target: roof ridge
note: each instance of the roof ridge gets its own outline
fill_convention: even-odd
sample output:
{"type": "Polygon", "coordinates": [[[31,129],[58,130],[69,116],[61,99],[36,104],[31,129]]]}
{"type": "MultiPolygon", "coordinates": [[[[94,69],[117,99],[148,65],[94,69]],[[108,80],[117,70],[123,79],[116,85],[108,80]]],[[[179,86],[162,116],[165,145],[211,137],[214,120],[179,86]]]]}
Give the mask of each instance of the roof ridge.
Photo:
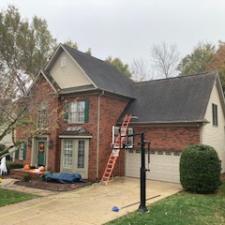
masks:
{"type": "Polygon", "coordinates": [[[69,46],[65,44],[62,44],[63,46],[77,52],[83,55],[87,56],[91,58],[93,58],[102,62],[106,62],[105,61],[96,57],[84,52],[77,49],[69,46]]]}
{"type": "MultiPolygon", "coordinates": [[[[111,67],[111,68],[115,69],[120,73],[122,74],[120,75],[123,75],[122,72],[121,72],[114,66],[110,63],[102,59],[100,59],[87,53],[81,51],[77,49],[71,47],[65,44],[61,44],[65,47],[68,48],[73,51],[75,51],[79,54],[81,54],[92,59],[99,61],[104,64],[111,67]]],[[[128,79],[133,83],[135,83],[131,78],[127,76],[128,79]]]]}
{"type": "Polygon", "coordinates": [[[180,75],[173,77],[165,78],[150,80],[135,82],[135,86],[137,83],[137,85],[150,82],[165,81],[167,80],[180,79],[194,77],[200,76],[211,75],[209,76],[214,75],[214,76],[217,75],[217,71],[208,71],[206,72],[197,73],[193,74],[187,75],[182,75],[178,76],[180,75]]]}

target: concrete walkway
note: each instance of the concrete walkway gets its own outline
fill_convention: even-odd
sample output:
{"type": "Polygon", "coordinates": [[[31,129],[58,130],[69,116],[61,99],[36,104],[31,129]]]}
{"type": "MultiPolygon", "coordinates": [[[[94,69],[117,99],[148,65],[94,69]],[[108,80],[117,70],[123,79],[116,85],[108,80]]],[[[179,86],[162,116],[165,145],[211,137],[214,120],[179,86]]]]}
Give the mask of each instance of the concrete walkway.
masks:
{"type": "Polygon", "coordinates": [[[5,179],[2,179],[0,185],[1,188],[5,189],[12,190],[20,192],[29,193],[36,195],[45,197],[46,196],[57,194],[59,192],[55,192],[47,190],[40,189],[27,187],[19,185],[13,184],[17,181],[19,181],[16,179],[9,178],[5,179]]]}
{"type": "MultiPolygon", "coordinates": [[[[9,225],[86,225],[97,225],[105,223],[135,210],[136,210],[139,204],[132,204],[139,201],[139,180],[130,178],[121,178],[111,182],[107,187],[100,184],[96,184],[79,189],[74,191],[61,193],[59,194],[32,200],[16,204],[3,207],[0,208],[0,224],[9,225]],[[114,205],[121,208],[120,212],[112,212],[111,210],[114,205]],[[133,206],[127,206],[131,204],[133,206]]],[[[148,201],[148,205],[158,200],[179,192],[181,189],[180,185],[162,182],[152,181],[147,181],[147,198],[154,197],[160,194],[160,196],[148,201]]]]}

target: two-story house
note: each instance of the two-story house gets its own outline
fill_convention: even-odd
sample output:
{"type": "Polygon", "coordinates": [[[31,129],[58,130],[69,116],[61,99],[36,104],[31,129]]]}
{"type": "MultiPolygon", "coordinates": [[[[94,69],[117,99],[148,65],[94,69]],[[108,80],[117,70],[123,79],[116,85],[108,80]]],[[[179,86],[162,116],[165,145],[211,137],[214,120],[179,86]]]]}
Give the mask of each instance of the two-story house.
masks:
{"type": "MultiPolygon", "coordinates": [[[[67,46],[60,44],[46,66],[40,73],[30,89],[28,99],[29,107],[28,112],[33,124],[26,128],[18,126],[16,134],[17,139],[23,140],[26,145],[20,152],[20,160],[36,167],[43,165],[50,171],[79,172],[83,178],[91,180],[99,180],[103,174],[111,149],[113,135],[112,128],[120,123],[123,117],[127,112],[138,117],[132,121],[130,125],[136,132],[144,131],[146,138],[151,141],[151,173],[146,176],[151,179],[174,182],[179,182],[179,164],[180,154],[187,145],[199,143],[208,144],[215,148],[222,162],[222,171],[225,172],[225,149],[224,118],[225,107],[223,94],[219,78],[216,73],[212,73],[140,82],[135,82],[119,72],[111,65],[106,62],[67,46]]],[[[140,153],[136,145],[131,149],[122,151],[114,171],[114,175],[135,177],[139,177],[140,153]]]]}

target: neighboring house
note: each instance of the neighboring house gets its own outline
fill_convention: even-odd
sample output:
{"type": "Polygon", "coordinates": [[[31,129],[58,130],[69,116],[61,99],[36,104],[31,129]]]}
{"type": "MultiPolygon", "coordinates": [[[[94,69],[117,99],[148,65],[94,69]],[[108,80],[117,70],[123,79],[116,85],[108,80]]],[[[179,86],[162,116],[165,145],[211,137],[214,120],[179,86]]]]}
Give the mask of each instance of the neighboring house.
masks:
{"type": "MultiPolygon", "coordinates": [[[[3,146],[9,147],[13,145],[12,138],[12,134],[11,132],[7,134],[6,134],[0,142],[0,144],[5,145],[3,146]]],[[[15,156],[15,153],[11,153],[10,155],[10,159],[14,160],[15,156]]],[[[0,129],[0,132],[1,134],[4,129],[2,126],[0,129]]],[[[7,156],[7,160],[9,159],[7,156]]]]}
{"type": "MultiPolygon", "coordinates": [[[[225,148],[224,119],[225,105],[219,77],[216,73],[203,74],[142,82],[134,82],[119,72],[111,65],[101,60],[64,45],[59,45],[46,67],[40,73],[30,90],[30,97],[26,100],[30,103],[29,114],[35,124],[27,129],[18,127],[16,132],[17,138],[27,143],[24,163],[28,163],[34,166],[46,165],[47,170],[54,171],[79,172],[85,179],[100,180],[103,173],[111,150],[112,136],[112,127],[120,124],[123,116],[127,113],[137,116],[138,120],[133,120],[130,126],[136,132],[144,131],[146,139],[151,141],[151,172],[146,176],[151,179],[174,182],[179,182],[179,161],[181,152],[187,145],[200,143],[209,144],[215,148],[222,162],[222,172],[225,172],[225,148]]],[[[137,145],[138,140],[134,140],[134,149],[122,150],[113,175],[139,177],[140,152],[137,145]]]]}
{"type": "Polygon", "coordinates": [[[4,137],[0,142],[0,144],[2,144],[8,147],[12,145],[13,145],[12,140],[12,134],[10,133],[4,136],[4,137]]]}

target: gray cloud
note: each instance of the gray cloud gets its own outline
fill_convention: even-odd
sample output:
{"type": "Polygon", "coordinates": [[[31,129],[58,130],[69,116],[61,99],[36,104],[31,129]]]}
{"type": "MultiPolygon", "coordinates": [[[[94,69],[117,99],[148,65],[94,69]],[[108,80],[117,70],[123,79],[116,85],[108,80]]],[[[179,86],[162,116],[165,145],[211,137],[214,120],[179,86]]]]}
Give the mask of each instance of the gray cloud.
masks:
{"type": "Polygon", "coordinates": [[[1,9],[6,8],[8,4],[13,4],[17,6],[24,17],[30,18],[35,15],[45,18],[48,22],[49,28],[55,37],[62,42],[68,39],[73,40],[77,42],[81,50],[85,50],[91,46],[93,54],[103,59],[109,55],[114,56],[118,56],[128,63],[132,62],[133,58],[143,58],[149,61],[150,53],[150,49],[153,44],[161,42],[176,43],[182,56],[189,53],[196,44],[201,41],[205,41],[215,43],[219,40],[225,40],[225,31],[224,27],[225,15],[225,1],[221,0],[169,0],[72,0],[40,0],[36,1],[26,0],[1,0],[0,5],[1,9]]]}

